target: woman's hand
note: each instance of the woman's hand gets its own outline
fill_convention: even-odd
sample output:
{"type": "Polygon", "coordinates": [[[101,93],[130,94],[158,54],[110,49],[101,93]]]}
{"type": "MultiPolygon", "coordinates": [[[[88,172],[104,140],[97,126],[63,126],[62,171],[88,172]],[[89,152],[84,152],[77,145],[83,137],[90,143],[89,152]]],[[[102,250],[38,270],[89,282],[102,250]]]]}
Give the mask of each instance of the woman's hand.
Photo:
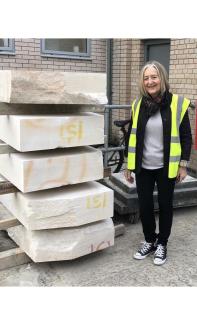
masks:
{"type": "Polygon", "coordinates": [[[125,168],[124,173],[125,179],[130,183],[132,184],[134,182],[134,178],[135,177],[131,176],[132,170],[126,169],[125,168]]]}
{"type": "Polygon", "coordinates": [[[186,167],[179,167],[178,174],[177,175],[176,182],[178,183],[183,181],[187,175],[187,172],[186,167]]]}

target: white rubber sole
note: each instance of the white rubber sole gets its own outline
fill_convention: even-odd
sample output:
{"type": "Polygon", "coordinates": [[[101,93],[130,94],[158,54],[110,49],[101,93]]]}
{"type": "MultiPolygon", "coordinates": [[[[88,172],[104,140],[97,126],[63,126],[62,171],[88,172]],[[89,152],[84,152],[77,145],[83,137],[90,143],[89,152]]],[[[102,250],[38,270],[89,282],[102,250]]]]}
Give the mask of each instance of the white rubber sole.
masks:
{"type": "Polygon", "coordinates": [[[136,255],[136,252],[133,256],[133,258],[138,260],[142,260],[146,258],[148,256],[154,253],[154,251],[153,251],[148,254],[144,256],[140,255],[136,255]]]}
{"type": "Polygon", "coordinates": [[[163,265],[166,261],[168,259],[163,260],[159,259],[157,260],[153,260],[154,264],[157,265],[163,265]]]}

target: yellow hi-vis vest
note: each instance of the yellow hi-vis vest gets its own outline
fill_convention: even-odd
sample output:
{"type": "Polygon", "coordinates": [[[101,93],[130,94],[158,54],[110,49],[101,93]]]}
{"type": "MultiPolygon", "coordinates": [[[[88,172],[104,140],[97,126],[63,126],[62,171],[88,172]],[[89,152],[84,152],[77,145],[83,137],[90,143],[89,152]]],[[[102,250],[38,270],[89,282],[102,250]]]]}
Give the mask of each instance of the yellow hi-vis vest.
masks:
{"type": "MultiPolygon", "coordinates": [[[[181,96],[173,94],[171,103],[170,108],[171,106],[171,133],[170,152],[169,163],[168,174],[168,178],[174,178],[177,176],[181,154],[181,149],[179,132],[179,128],[183,118],[190,104],[190,100],[181,96]]],[[[128,153],[128,164],[127,168],[131,170],[135,170],[136,158],[136,135],[138,120],[139,112],[142,98],[134,100],[132,104],[132,117],[133,121],[132,128],[129,140],[128,153]]]]}

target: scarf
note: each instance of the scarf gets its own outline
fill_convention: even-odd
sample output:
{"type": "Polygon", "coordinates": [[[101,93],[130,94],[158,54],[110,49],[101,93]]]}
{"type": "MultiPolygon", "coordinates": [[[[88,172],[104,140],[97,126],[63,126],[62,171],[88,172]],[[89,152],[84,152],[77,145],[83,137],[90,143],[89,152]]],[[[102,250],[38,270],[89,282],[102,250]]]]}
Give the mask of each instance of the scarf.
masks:
{"type": "Polygon", "coordinates": [[[145,111],[148,118],[152,116],[157,112],[162,109],[166,107],[166,106],[169,102],[169,98],[168,94],[170,93],[166,92],[164,94],[157,97],[153,99],[151,96],[145,97],[143,97],[143,103],[145,107],[145,111]]]}

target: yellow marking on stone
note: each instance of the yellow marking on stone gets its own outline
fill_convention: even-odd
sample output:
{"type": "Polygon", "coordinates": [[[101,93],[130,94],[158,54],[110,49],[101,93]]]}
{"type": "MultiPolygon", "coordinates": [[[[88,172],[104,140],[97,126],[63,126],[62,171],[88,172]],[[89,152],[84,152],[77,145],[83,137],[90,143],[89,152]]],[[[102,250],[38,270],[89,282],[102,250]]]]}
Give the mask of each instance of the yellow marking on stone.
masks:
{"type": "Polygon", "coordinates": [[[24,188],[25,190],[29,187],[28,186],[32,172],[33,168],[33,161],[30,161],[25,164],[24,179],[24,188]]]}
{"type": "Polygon", "coordinates": [[[84,128],[83,121],[79,121],[75,119],[71,121],[70,121],[67,123],[63,124],[60,128],[60,136],[63,141],[67,140],[70,145],[71,141],[76,139],[81,140],[84,136],[84,128]]]}
{"type": "Polygon", "coordinates": [[[47,164],[49,164],[49,165],[53,163],[53,159],[52,158],[48,158],[47,160],[47,164]]]}
{"type": "Polygon", "coordinates": [[[86,197],[86,208],[89,209],[91,208],[90,198],[91,199],[90,197],[86,197]]]}
{"type": "Polygon", "coordinates": [[[25,120],[23,123],[26,127],[31,128],[41,129],[46,128],[46,124],[45,126],[44,123],[46,121],[38,119],[31,120],[27,119],[29,120],[25,120]]]}
{"type": "Polygon", "coordinates": [[[108,197],[107,199],[107,193],[104,193],[103,196],[103,207],[104,209],[107,205],[107,201],[108,197]]]}
{"type": "Polygon", "coordinates": [[[81,162],[79,163],[80,173],[79,178],[79,182],[83,182],[85,177],[86,175],[87,177],[87,170],[88,172],[87,167],[88,163],[87,162],[87,157],[85,153],[81,158],[81,162]]]}
{"type": "Polygon", "coordinates": [[[84,132],[83,128],[84,130],[83,123],[82,121],[79,121],[79,134],[78,132],[79,136],[79,139],[82,139],[84,136],[84,132]]]}
{"type": "Polygon", "coordinates": [[[99,195],[95,195],[97,196],[94,196],[93,200],[93,204],[94,208],[101,208],[102,206],[103,201],[102,203],[102,197],[99,195]]]}
{"type": "MultiPolygon", "coordinates": [[[[54,187],[68,184],[68,175],[70,162],[69,159],[64,159],[64,168],[62,174],[59,178],[55,178],[44,182],[42,183],[41,184],[39,188],[40,190],[42,189],[54,187]]],[[[48,159],[47,162],[49,164],[51,164],[52,160],[50,159],[48,159]]]]}
{"type": "Polygon", "coordinates": [[[102,193],[104,194],[99,194],[91,197],[87,197],[86,200],[86,207],[87,209],[100,208],[105,208],[107,205],[107,200],[106,193],[102,193]]]}

